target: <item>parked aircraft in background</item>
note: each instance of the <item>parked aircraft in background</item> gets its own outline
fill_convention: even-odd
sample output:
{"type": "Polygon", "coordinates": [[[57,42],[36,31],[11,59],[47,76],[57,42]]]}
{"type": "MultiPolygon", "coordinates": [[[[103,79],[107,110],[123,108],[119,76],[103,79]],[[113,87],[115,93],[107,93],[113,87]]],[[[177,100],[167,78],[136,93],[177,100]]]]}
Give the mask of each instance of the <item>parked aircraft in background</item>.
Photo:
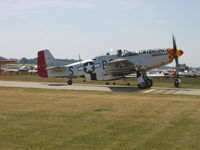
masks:
{"type": "Polygon", "coordinates": [[[1,68],[6,72],[10,72],[25,73],[36,73],[37,71],[37,65],[25,64],[26,65],[20,64],[8,64],[10,65],[5,65],[1,68]]]}
{"type": "Polygon", "coordinates": [[[1,70],[2,65],[13,63],[16,63],[16,60],[0,60],[0,75],[1,77],[2,68],[1,70]]]}
{"type": "Polygon", "coordinates": [[[3,65],[11,63],[16,63],[16,60],[0,60],[0,65],[3,65]]]}
{"type": "Polygon", "coordinates": [[[55,59],[48,50],[43,50],[38,52],[38,75],[42,77],[64,77],[68,78],[68,85],[72,85],[72,79],[76,77],[84,77],[86,81],[97,80],[105,81],[112,80],[116,80],[124,77],[132,73],[136,72],[137,82],[138,88],[142,89],[149,88],[153,85],[153,81],[146,76],[146,71],[166,65],[170,63],[175,59],[176,64],[175,87],[179,87],[180,82],[179,75],[179,68],[178,57],[184,54],[182,50],[177,48],[175,40],[173,35],[173,48],[155,49],[151,49],[139,51],[132,52],[127,50],[118,50],[113,53],[107,53],[106,55],[100,56],[90,59],[67,65],[63,65],[62,63],[55,60],[55,59]]]}

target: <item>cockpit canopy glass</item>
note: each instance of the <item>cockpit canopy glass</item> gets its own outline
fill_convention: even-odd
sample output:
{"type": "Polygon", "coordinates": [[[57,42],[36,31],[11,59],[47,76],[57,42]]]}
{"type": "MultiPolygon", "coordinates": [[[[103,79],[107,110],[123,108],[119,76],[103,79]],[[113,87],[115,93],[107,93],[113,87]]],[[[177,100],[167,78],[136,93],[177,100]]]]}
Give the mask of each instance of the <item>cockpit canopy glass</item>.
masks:
{"type": "Polygon", "coordinates": [[[111,52],[106,54],[109,55],[115,55],[123,57],[129,56],[138,55],[138,53],[133,51],[133,52],[127,50],[123,50],[119,49],[120,50],[110,51],[111,52]]]}
{"type": "Polygon", "coordinates": [[[99,56],[110,55],[115,55],[123,57],[131,56],[138,55],[138,53],[134,51],[131,52],[131,51],[119,49],[118,50],[114,49],[116,50],[112,49],[107,52],[105,52],[99,56]]]}
{"type": "Polygon", "coordinates": [[[130,56],[138,55],[138,53],[133,51],[131,52],[127,50],[122,50],[122,55],[123,57],[130,56]]]}

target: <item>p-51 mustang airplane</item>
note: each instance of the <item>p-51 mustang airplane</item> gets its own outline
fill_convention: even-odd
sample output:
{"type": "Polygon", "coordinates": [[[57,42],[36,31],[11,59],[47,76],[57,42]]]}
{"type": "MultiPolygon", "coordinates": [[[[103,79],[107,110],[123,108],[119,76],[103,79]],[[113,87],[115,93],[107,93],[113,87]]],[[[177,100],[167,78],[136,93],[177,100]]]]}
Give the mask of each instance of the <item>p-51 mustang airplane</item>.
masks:
{"type": "Polygon", "coordinates": [[[38,75],[41,77],[64,77],[68,78],[68,85],[72,85],[72,79],[76,77],[84,77],[86,81],[97,80],[105,81],[112,80],[116,80],[124,77],[132,73],[136,72],[137,78],[137,84],[138,88],[142,89],[149,88],[153,85],[153,81],[147,77],[146,72],[148,70],[169,64],[175,59],[176,65],[176,69],[175,86],[178,87],[180,82],[178,71],[179,73],[179,68],[178,57],[184,54],[182,50],[177,48],[175,40],[173,35],[173,48],[158,49],[154,49],[144,50],[136,52],[131,52],[127,50],[117,50],[115,54],[107,53],[106,55],[95,57],[95,58],[74,63],[68,65],[64,65],[60,62],[56,61],[55,59],[48,50],[43,50],[38,52],[38,75]]]}

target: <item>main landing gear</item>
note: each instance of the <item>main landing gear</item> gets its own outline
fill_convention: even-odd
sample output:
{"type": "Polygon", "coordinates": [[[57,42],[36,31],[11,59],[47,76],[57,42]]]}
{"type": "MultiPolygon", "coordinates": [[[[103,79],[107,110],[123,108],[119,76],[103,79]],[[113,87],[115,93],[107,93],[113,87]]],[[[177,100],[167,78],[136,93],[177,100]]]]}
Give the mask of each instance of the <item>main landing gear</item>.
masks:
{"type": "Polygon", "coordinates": [[[174,84],[175,87],[178,88],[180,87],[181,80],[177,78],[176,77],[174,84]]]}
{"type": "Polygon", "coordinates": [[[146,72],[143,70],[138,70],[136,71],[137,75],[137,85],[139,89],[142,89],[151,88],[153,84],[153,81],[147,77],[146,72]]]}

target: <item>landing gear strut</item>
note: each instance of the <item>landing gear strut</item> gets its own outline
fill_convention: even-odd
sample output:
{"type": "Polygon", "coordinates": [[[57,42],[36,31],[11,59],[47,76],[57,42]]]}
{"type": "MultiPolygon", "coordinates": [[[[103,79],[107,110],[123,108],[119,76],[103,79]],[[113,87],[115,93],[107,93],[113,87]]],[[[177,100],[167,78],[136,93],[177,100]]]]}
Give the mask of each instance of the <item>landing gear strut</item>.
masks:
{"type": "Polygon", "coordinates": [[[151,88],[153,84],[153,81],[147,77],[146,72],[143,70],[138,70],[136,71],[137,75],[137,82],[138,84],[137,85],[139,89],[142,89],[151,88]]]}

